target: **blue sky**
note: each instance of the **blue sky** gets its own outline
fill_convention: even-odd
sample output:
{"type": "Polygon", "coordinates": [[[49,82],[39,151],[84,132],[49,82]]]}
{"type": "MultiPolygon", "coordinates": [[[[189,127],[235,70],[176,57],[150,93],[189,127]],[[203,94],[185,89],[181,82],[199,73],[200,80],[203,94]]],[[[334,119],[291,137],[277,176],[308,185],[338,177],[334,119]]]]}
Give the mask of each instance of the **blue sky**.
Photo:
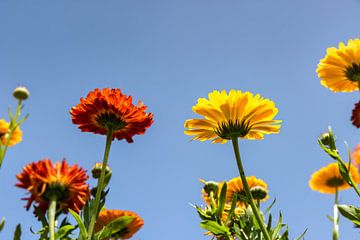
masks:
{"type": "MultiPolygon", "coordinates": [[[[262,141],[241,141],[240,146],[246,173],[264,179],[269,185],[271,199],[278,199],[273,214],[281,210],[293,237],[299,236],[308,227],[305,239],[331,239],[332,224],[326,218],[326,214],[332,214],[333,196],[310,191],[308,181],[312,173],[331,161],[317,145],[317,136],[331,125],[345,157],[346,150],[342,143],[345,139],[352,149],[360,141],[359,130],[353,127],[349,120],[354,103],[359,100],[359,93],[333,93],[321,86],[315,72],[318,62],[325,54],[326,48],[359,36],[360,0],[249,1],[185,0],[180,1],[158,0],[60,1],[21,1],[1,0],[0,5],[0,117],[6,119],[9,104],[14,110],[16,104],[10,93],[18,85],[26,85],[32,94],[23,111],[31,115],[23,127],[25,141],[9,150],[0,174],[0,189],[4,196],[1,200],[0,215],[6,217],[7,223],[0,239],[10,239],[17,222],[23,225],[23,239],[35,239],[29,231],[29,227],[38,228],[31,211],[25,211],[24,190],[15,188],[16,176],[26,164],[48,157],[55,161],[65,158],[72,164],[77,163],[87,169],[102,159],[105,137],[81,132],[71,122],[69,110],[92,89],[105,87],[120,88],[126,94],[132,95],[135,101],[142,100],[154,115],[154,123],[144,136],[135,136],[133,145],[122,141],[113,143],[109,161],[114,173],[107,205],[108,209],[126,209],[135,211],[145,219],[145,225],[133,239],[207,239],[199,225],[199,218],[189,203],[202,204],[199,178],[218,181],[230,179],[238,175],[231,144],[220,145],[207,142],[190,142],[190,137],[183,135],[183,122],[197,116],[190,110],[199,97],[205,97],[214,89],[238,89],[260,94],[275,101],[279,111],[277,118],[284,120],[280,134],[268,136],[262,141]]],[[[360,233],[341,218],[340,239],[355,239],[360,233]]],[[[341,192],[340,202],[358,205],[359,200],[352,190],[341,192]]]]}

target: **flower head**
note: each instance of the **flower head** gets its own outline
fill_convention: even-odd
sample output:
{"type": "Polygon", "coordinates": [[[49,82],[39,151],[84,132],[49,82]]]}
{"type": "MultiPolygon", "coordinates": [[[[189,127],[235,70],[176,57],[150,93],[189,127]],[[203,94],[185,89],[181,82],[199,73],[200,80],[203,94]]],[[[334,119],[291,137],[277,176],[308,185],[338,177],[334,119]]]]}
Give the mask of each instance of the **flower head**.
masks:
{"type": "Polygon", "coordinates": [[[34,201],[38,204],[37,207],[44,212],[48,209],[49,201],[49,196],[56,194],[58,205],[58,209],[64,210],[66,212],[69,208],[78,213],[84,205],[89,196],[89,186],[85,183],[88,178],[85,170],[84,170],[76,164],[70,167],[64,159],[62,162],[57,162],[53,165],[50,159],[45,159],[38,162],[34,162],[29,164],[23,168],[23,172],[17,175],[16,177],[19,181],[15,186],[26,189],[29,193],[30,197],[22,199],[27,201],[26,209],[28,210],[34,201]]]}
{"type": "MultiPolygon", "coordinates": [[[[338,163],[330,163],[330,164],[313,173],[309,182],[310,188],[314,191],[318,191],[322,193],[331,194],[335,194],[337,190],[342,190],[350,188],[350,187],[343,178],[339,170],[338,163]]],[[[352,178],[356,184],[360,183],[360,176],[357,169],[354,165],[350,165],[350,174],[352,178]]]]}
{"type": "Polygon", "coordinates": [[[228,95],[225,90],[220,92],[215,90],[208,95],[209,99],[202,98],[198,99],[198,103],[192,108],[194,112],[203,116],[203,119],[190,119],[185,122],[184,127],[189,128],[183,132],[188,135],[194,135],[193,140],[197,140],[201,141],[210,140],[214,143],[224,143],[233,136],[250,139],[263,139],[264,134],[279,133],[281,120],[273,120],[278,111],[273,102],[267,99],[262,98],[259,94],[255,95],[249,92],[242,92],[238,90],[231,90],[228,95]]]}
{"type": "MultiPolygon", "coordinates": [[[[226,202],[227,202],[231,203],[234,196],[235,195],[237,196],[237,200],[239,205],[242,206],[246,206],[247,204],[245,200],[243,199],[247,197],[246,196],[243,183],[242,182],[240,177],[236,177],[227,182],[226,202]]],[[[258,179],[253,176],[249,176],[251,177],[246,177],[246,179],[253,197],[256,200],[266,201],[269,198],[267,185],[262,179],[258,179]]]]}
{"type": "Polygon", "coordinates": [[[133,220],[123,229],[118,232],[113,234],[111,239],[128,239],[132,237],[144,224],[144,222],[142,218],[141,218],[135,213],[131,211],[121,210],[102,210],[99,214],[95,226],[95,232],[99,231],[108,224],[116,219],[124,216],[128,216],[133,217],[133,220]]]}
{"type": "Polygon", "coordinates": [[[352,123],[355,127],[360,128],[360,100],[357,104],[356,102],[354,109],[352,110],[352,114],[351,119],[352,123]]]}
{"type": "MultiPolygon", "coordinates": [[[[4,145],[8,141],[10,128],[10,123],[6,122],[4,119],[0,119],[0,139],[2,144],[4,145]]],[[[22,141],[22,132],[19,127],[16,127],[14,131],[13,131],[10,140],[9,138],[8,146],[12,146],[22,141]]]]}
{"type": "Polygon", "coordinates": [[[136,106],[132,104],[132,97],[122,94],[121,89],[113,89],[105,88],[101,90],[96,89],[88,93],[87,98],[80,98],[80,103],[71,109],[70,113],[72,117],[72,122],[78,125],[78,128],[85,132],[91,132],[98,134],[106,135],[110,127],[113,131],[113,139],[116,138],[119,140],[126,139],[127,142],[132,143],[133,141],[133,136],[137,134],[144,134],[146,130],[153,122],[153,114],[144,112],[147,108],[140,100],[136,106]]]}
{"type": "Polygon", "coordinates": [[[332,47],[327,49],[327,55],[322,59],[318,65],[317,71],[318,75],[321,80],[321,84],[334,92],[351,92],[359,89],[360,73],[360,39],[350,39],[347,45],[340,41],[338,48],[332,47]]]}

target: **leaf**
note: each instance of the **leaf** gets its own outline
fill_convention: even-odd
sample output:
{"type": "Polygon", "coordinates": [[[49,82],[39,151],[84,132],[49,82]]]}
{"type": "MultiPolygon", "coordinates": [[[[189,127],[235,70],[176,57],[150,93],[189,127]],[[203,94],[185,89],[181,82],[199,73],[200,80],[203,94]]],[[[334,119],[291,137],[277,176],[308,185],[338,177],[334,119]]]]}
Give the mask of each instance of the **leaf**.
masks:
{"type": "Polygon", "coordinates": [[[5,224],[5,218],[3,217],[0,223],[0,233],[3,229],[5,224]]]}
{"type": "Polygon", "coordinates": [[[272,203],[268,206],[264,212],[264,215],[268,214],[275,203],[276,202],[276,198],[275,198],[272,203]]]}
{"type": "Polygon", "coordinates": [[[227,226],[222,226],[216,222],[214,221],[204,221],[200,223],[200,226],[206,230],[207,230],[214,234],[215,235],[224,235],[222,234],[229,235],[230,233],[229,228],[225,227],[227,226]]]}
{"type": "Polygon", "coordinates": [[[227,185],[226,182],[225,182],[222,187],[219,200],[219,205],[217,213],[217,218],[219,223],[221,222],[223,210],[224,210],[226,198],[227,185]]]}
{"type": "Polygon", "coordinates": [[[65,225],[61,227],[56,233],[55,238],[58,239],[63,239],[69,235],[75,228],[74,226],[70,225],[65,225]]]}
{"type": "Polygon", "coordinates": [[[357,208],[353,206],[349,205],[338,205],[339,212],[346,218],[353,222],[355,225],[360,226],[360,208],[357,208]]]}
{"type": "Polygon", "coordinates": [[[119,232],[125,228],[129,224],[134,220],[134,217],[128,216],[123,216],[114,220],[108,224],[99,232],[95,234],[95,239],[102,239],[109,238],[114,234],[119,232]]]}
{"type": "Polygon", "coordinates": [[[76,212],[71,209],[69,209],[69,211],[75,219],[79,227],[80,231],[80,236],[84,239],[88,238],[87,237],[87,232],[84,224],[81,219],[81,218],[76,212]]]}
{"type": "Polygon", "coordinates": [[[300,235],[301,236],[295,239],[298,240],[299,240],[304,237],[308,229],[304,229],[306,230],[300,235]]]}
{"type": "Polygon", "coordinates": [[[225,223],[228,224],[230,222],[235,210],[237,201],[237,196],[238,195],[234,194],[232,201],[231,207],[229,212],[225,223]]]}
{"type": "Polygon", "coordinates": [[[45,226],[49,226],[48,225],[44,212],[39,209],[38,207],[34,206],[34,210],[35,214],[39,219],[41,222],[43,227],[45,226]]]}
{"type": "Polygon", "coordinates": [[[19,223],[16,227],[14,234],[14,236],[13,240],[21,240],[21,226],[19,223]]]}

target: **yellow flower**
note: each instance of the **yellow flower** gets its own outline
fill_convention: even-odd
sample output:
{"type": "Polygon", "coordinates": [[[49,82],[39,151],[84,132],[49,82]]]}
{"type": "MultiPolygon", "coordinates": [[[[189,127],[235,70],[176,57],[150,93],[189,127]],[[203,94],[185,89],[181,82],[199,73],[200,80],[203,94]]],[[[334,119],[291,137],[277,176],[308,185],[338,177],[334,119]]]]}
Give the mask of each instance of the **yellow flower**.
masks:
{"type": "Polygon", "coordinates": [[[197,104],[191,109],[196,113],[205,117],[201,119],[190,119],[185,122],[184,126],[189,129],[184,131],[185,134],[194,136],[193,140],[205,141],[210,139],[214,143],[225,143],[233,136],[249,139],[263,139],[264,134],[270,134],[279,132],[281,120],[273,120],[278,111],[274,103],[270,99],[265,99],[258,94],[254,95],[249,92],[244,92],[237,90],[231,90],[228,95],[224,89],[220,92],[216,90],[208,94],[209,99],[199,98],[197,104]]]}
{"type": "MultiPolygon", "coordinates": [[[[9,132],[10,123],[6,122],[4,119],[0,119],[0,139],[2,143],[2,144],[6,144],[7,140],[9,136],[8,134],[9,132]]],[[[12,146],[22,141],[22,132],[18,126],[13,132],[8,144],[8,146],[12,146]]]]}
{"type": "MultiPolygon", "coordinates": [[[[341,175],[339,170],[338,163],[330,163],[330,164],[313,173],[309,182],[310,188],[314,191],[318,191],[322,193],[331,194],[335,194],[337,190],[342,190],[350,188],[350,185],[347,184],[341,175]]],[[[350,174],[353,180],[356,184],[360,183],[360,176],[357,169],[354,165],[350,165],[350,174]]]]}
{"type": "Polygon", "coordinates": [[[351,154],[352,163],[358,166],[360,166],[360,144],[357,144],[357,145],[351,154]]]}
{"type": "MultiPolygon", "coordinates": [[[[243,183],[242,182],[240,177],[236,177],[227,182],[226,202],[231,203],[234,196],[234,195],[238,195],[237,196],[238,205],[241,206],[245,207],[247,203],[240,198],[246,196],[243,183]]],[[[269,198],[268,193],[268,187],[266,183],[261,179],[257,179],[256,177],[252,176],[248,177],[245,178],[248,184],[253,197],[256,200],[266,201],[269,198]]]]}
{"type": "Polygon", "coordinates": [[[347,45],[340,41],[338,48],[332,47],[327,49],[327,53],[325,57],[321,59],[317,69],[318,76],[321,80],[321,84],[334,92],[351,92],[355,90],[359,90],[360,72],[360,39],[350,39],[347,45]]]}

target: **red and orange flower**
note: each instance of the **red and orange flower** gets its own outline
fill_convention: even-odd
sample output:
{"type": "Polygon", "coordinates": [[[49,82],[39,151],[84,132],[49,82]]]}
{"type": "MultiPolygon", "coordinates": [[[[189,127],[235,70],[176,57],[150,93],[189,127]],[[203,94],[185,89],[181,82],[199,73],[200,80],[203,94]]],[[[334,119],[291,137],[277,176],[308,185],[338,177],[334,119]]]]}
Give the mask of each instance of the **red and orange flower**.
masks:
{"type": "Polygon", "coordinates": [[[38,162],[34,162],[29,164],[23,168],[23,172],[16,176],[19,181],[15,186],[26,189],[30,193],[30,197],[24,198],[22,199],[27,201],[26,208],[28,211],[34,201],[39,204],[36,206],[45,213],[49,205],[49,196],[56,194],[58,206],[58,209],[66,211],[70,208],[76,212],[79,212],[89,197],[89,187],[86,181],[88,178],[86,171],[77,165],[69,166],[65,160],[61,162],[57,162],[53,165],[50,159],[45,159],[38,162]]]}
{"type": "Polygon", "coordinates": [[[118,232],[113,234],[110,239],[128,239],[132,237],[144,224],[144,222],[142,218],[141,218],[135,213],[131,211],[121,210],[102,210],[99,214],[98,218],[95,225],[95,232],[99,232],[104,227],[108,224],[117,219],[124,216],[128,216],[133,217],[133,220],[123,229],[118,232]]]}
{"type": "Polygon", "coordinates": [[[113,132],[113,139],[116,138],[119,140],[125,139],[129,143],[133,143],[133,136],[137,134],[144,134],[147,128],[149,128],[153,122],[153,114],[144,112],[147,108],[140,100],[136,106],[132,104],[132,97],[123,94],[120,89],[113,89],[105,88],[101,90],[96,89],[88,93],[87,98],[80,98],[80,103],[71,109],[70,113],[72,117],[72,122],[78,125],[79,129],[84,132],[91,132],[98,134],[106,135],[110,127],[113,132]]]}

